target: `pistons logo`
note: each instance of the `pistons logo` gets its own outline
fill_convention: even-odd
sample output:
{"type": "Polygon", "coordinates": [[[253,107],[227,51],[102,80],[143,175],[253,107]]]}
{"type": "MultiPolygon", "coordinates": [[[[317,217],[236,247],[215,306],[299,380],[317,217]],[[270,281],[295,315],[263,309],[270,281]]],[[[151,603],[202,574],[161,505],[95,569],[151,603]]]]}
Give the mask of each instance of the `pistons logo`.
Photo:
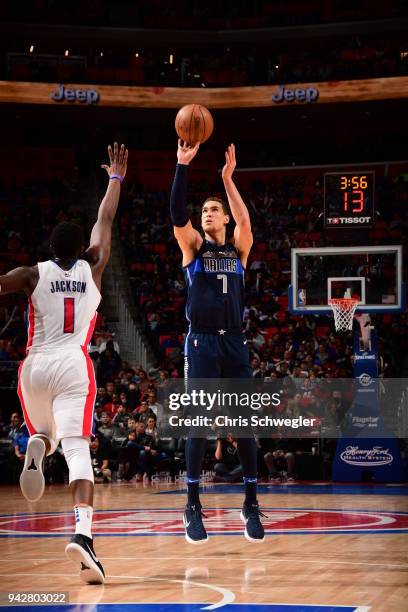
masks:
{"type": "MultiPolygon", "coordinates": [[[[363,532],[398,533],[408,533],[408,513],[400,512],[340,510],[329,509],[325,510],[285,508],[263,508],[267,517],[263,521],[266,532],[272,534],[299,533],[303,534],[330,533],[359,533],[363,532]]],[[[148,535],[177,536],[185,535],[182,520],[183,509],[146,509],[103,510],[94,512],[93,529],[94,535],[109,536],[144,536],[148,535]]],[[[31,536],[67,537],[74,532],[74,515],[70,512],[56,513],[11,514],[0,517],[0,536],[6,537],[31,536]]],[[[215,535],[242,535],[242,524],[240,518],[240,509],[236,508],[206,509],[206,528],[208,533],[215,535]]]]}

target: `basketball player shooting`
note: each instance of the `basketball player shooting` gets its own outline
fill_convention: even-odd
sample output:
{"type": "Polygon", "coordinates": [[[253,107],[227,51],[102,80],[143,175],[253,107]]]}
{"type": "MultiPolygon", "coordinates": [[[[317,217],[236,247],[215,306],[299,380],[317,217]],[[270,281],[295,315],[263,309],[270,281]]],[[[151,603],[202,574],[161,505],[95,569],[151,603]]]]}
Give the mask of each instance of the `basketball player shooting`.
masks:
{"type": "Polygon", "coordinates": [[[105,579],[104,571],[94,552],[91,530],[93,507],[94,477],[90,458],[89,441],[92,431],[94,401],[97,393],[93,366],[88,351],[97,316],[96,310],[99,305],[102,275],[110,256],[112,226],[119,201],[121,183],[126,173],[128,150],[114,142],[114,147],[108,146],[109,165],[102,164],[110,179],[107,190],[99,208],[97,220],[91,232],[90,245],[85,252],[82,230],[78,225],[68,222],[59,223],[52,231],[50,239],[51,259],[31,267],[19,267],[0,277],[0,295],[24,290],[29,300],[29,320],[27,354],[19,369],[18,393],[30,436],[20,481],[22,493],[31,502],[39,500],[44,491],[43,463],[46,455],[52,454],[60,441],[69,470],[69,481],[73,499],[75,520],[75,534],[66,548],[66,555],[80,567],[80,577],[86,583],[103,583],[105,579]]]}
{"type": "MultiPolygon", "coordinates": [[[[232,176],[236,166],[235,148],[232,143],[226,151],[222,177],[231,213],[236,225],[232,241],[226,241],[226,228],[230,218],[229,209],[224,201],[216,197],[208,197],[203,204],[201,218],[203,237],[192,225],[187,210],[187,167],[199,151],[199,143],[192,147],[179,140],[177,155],[178,161],[170,199],[170,211],[175,235],[182,253],[182,261],[188,292],[186,313],[189,323],[189,331],[185,342],[186,377],[191,378],[251,378],[249,355],[243,330],[244,292],[244,271],[253,240],[248,210],[235,185],[232,176]]],[[[186,443],[186,456],[188,499],[183,518],[187,542],[200,545],[209,539],[202,520],[202,508],[199,497],[199,480],[206,447],[206,439],[189,437],[186,443]]],[[[238,439],[237,448],[244,475],[245,497],[241,518],[245,526],[245,537],[252,542],[261,542],[265,539],[257,498],[257,449],[254,437],[238,439]]]]}

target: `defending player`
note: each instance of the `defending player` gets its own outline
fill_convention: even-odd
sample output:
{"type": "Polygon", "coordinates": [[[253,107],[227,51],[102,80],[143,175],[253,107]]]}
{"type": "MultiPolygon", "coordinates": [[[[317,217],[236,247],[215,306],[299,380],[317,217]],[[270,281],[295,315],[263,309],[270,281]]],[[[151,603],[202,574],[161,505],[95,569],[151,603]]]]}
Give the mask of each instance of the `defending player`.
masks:
{"type": "MultiPolygon", "coordinates": [[[[233,219],[236,223],[233,239],[226,242],[226,227],[230,218],[227,206],[220,198],[210,197],[203,204],[201,222],[204,237],[192,226],[187,210],[187,167],[197,153],[200,144],[192,147],[179,140],[177,155],[178,161],[171,194],[170,210],[175,236],[182,252],[188,293],[186,313],[190,326],[185,345],[186,375],[190,378],[251,378],[248,350],[243,332],[244,290],[244,271],[253,241],[249,213],[232,179],[232,175],[236,166],[235,149],[233,144],[226,150],[222,177],[233,219]]],[[[206,447],[206,439],[190,437],[186,444],[186,455],[188,498],[183,520],[185,525],[187,541],[193,544],[200,544],[209,540],[203,523],[199,492],[199,480],[206,447]]],[[[264,540],[264,530],[260,520],[260,512],[256,496],[257,482],[257,450],[254,438],[240,438],[238,442],[238,452],[244,475],[245,497],[241,518],[245,524],[245,536],[249,541],[260,542],[264,540]]]]}
{"type": "Polygon", "coordinates": [[[19,369],[18,392],[30,436],[20,481],[22,493],[30,501],[38,501],[44,492],[43,463],[46,455],[53,454],[60,440],[69,470],[69,480],[73,498],[75,519],[75,534],[66,548],[66,556],[79,565],[81,579],[87,583],[104,583],[104,571],[94,552],[91,531],[93,508],[94,479],[90,456],[89,439],[91,434],[96,387],[93,367],[88,351],[97,315],[96,311],[101,299],[100,291],[102,275],[110,256],[112,225],[118,205],[121,185],[126,173],[128,150],[114,142],[114,148],[108,147],[110,165],[102,165],[109,175],[109,184],[99,209],[97,220],[92,230],[89,247],[84,254],[82,230],[78,225],[66,222],[58,224],[52,232],[50,240],[52,259],[30,267],[19,267],[0,277],[0,295],[24,290],[29,300],[29,320],[27,354],[19,369]]]}

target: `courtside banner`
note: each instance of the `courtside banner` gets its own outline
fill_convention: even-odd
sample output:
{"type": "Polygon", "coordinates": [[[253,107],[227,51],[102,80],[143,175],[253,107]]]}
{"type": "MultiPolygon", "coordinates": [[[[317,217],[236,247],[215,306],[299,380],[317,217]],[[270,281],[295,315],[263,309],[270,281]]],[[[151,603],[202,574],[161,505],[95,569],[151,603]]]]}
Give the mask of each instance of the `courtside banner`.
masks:
{"type": "Polygon", "coordinates": [[[408,437],[408,379],[384,379],[365,377],[363,381],[357,379],[311,378],[286,376],[281,378],[223,379],[173,379],[158,387],[157,423],[160,436],[179,438],[185,436],[204,437],[223,436],[229,434],[239,437],[319,438],[391,439],[408,437]],[[375,402],[377,409],[373,411],[372,406],[375,402]]]}
{"type": "Polygon", "coordinates": [[[0,103],[35,104],[69,106],[139,107],[154,108],[172,108],[177,109],[186,104],[198,103],[210,109],[233,108],[278,107],[290,105],[294,106],[327,103],[360,102],[364,101],[400,99],[408,98],[408,76],[396,77],[310,83],[238,87],[202,88],[176,87],[139,87],[89,84],[21,82],[15,81],[0,81],[0,103]]]}

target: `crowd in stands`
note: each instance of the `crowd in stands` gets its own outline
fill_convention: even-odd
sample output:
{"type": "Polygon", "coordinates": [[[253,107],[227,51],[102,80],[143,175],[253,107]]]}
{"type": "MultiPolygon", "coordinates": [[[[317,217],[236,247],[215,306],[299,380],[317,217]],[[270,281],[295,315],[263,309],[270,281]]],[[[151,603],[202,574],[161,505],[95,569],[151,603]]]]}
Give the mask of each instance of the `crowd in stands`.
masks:
{"type": "Polygon", "coordinates": [[[93,49],[89,51],[72,51],[68,57],[59,54],[51,46],[48,50],[38,48],[32,53],[24,52],[10,53],[4,58],[2,71],[6,80],[64,82],[149,86],[151,85],[213,87],[300,83],[400,76],[408,74],[408,55],[404,43],[394,39],[374,40],[354,36],[338,39],[322,42],[318,49],[311,49],[305,46],[301,49],[282,49],[278,52],[273,49],[250,46],[237,48],[231,45],[213,44],[205,50],[188,48],[169,52],[146,48],[128,53],[106,49],[97,53],[93,49]]]}

